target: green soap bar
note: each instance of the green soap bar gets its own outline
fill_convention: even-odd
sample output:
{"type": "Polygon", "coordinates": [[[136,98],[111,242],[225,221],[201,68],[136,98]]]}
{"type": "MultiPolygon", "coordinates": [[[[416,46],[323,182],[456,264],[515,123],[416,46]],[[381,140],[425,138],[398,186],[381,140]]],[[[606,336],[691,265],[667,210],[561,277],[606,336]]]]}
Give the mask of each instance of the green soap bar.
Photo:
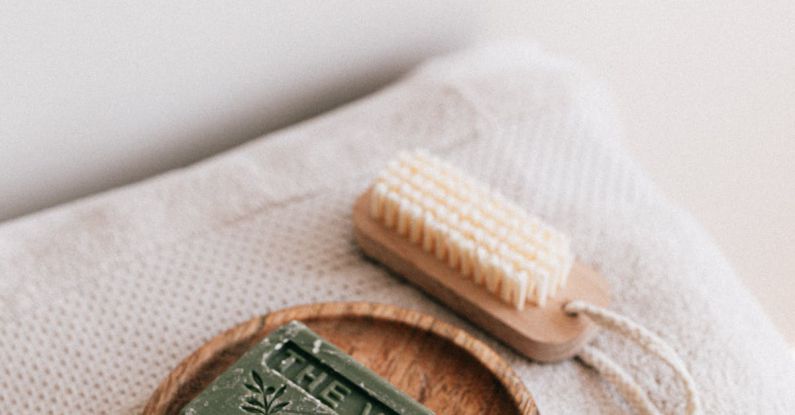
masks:
{"type": "Polygon", "coordinates": [[[395,415],[434,414],[430,410],[415,401],[299,322],[293,321],[274,331],[260,343],[245,354],[217,378],[198,396],[182,409],[181,415],[228,415],[251,414],[265,415],[280,414],[395,415]]]}

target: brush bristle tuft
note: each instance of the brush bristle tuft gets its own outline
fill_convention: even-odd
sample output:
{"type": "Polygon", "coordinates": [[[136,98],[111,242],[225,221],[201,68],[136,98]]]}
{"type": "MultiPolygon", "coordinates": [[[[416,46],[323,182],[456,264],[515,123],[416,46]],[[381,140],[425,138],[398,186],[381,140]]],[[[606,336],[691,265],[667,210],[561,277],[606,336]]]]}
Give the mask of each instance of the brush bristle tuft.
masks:
{"type": "Polygon", "coordinates": [[[369,210],[370,216],[458,272],[463,277],[474,281],[506,303],[520,310],[529,301],[541,307],[565,285],[573,263],[573,258],[568,237],[528,213],[498,193],[467,176],[449,164],[421,150],[408,153],[402,153],[378,176],[371,190],[369,210]]]}

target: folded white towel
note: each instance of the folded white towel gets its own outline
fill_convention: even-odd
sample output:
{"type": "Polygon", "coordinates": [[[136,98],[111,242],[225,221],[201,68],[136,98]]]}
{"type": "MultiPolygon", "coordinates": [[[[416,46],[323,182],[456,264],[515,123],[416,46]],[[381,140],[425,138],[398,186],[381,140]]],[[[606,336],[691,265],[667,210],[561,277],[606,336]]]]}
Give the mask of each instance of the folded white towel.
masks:
{"type": "MultiPolygon", "coordinates": [[[[784,343],[712,243],[690,216],[667,202],[624,153],[607,96],[568,64],[551,58],[528,46],[514,45],[483,48],[431,62],[391,88],[329,114],[266,137],[195,166],[5,224],[0,231],[0,408],[14,414],[57,412],[94,414],[134,412],[175,364],[212,335],[252,315],[297,303],[360,299],[396,303],[430,312],[472,328],[422,294],[361,257],[352,241],[350,211],[353,200],[380,167],[400,149],[424,146],[457,164],[572,236],[574,250],[581,259],[600,268],[610,281],[613,293],[612,308],[638,321],[662,337],[680,353],[700,387],[706,413],[795,413],[795,366],[784,343]]],[[[532,363],[487,338],[508,359],[527,384],[544,414],[617,413],[628,409],[612,387],[578,361],[541,365],[532,363]]],[[[602,333],[595,343],[632,372],[666,414],[683,409],[681,386],[671,382],[668,370],[628,343],[602,333]]]]}

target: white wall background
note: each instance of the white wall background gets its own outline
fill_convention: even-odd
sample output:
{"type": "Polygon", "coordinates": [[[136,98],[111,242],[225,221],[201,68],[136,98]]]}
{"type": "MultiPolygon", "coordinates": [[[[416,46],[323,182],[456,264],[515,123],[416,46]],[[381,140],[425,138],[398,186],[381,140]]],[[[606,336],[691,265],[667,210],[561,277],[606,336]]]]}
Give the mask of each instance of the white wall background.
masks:
{"type": "Polygon", "coordinates": [[[506,36],[528,36],[539,40],[548,50],[579,60],[592,74],[607,81],[617,98],[626,128],[627,146],[669,197],[690,210],[711,233],[743,279],[790,341],[795,345],[795,4],[792,0],[755,2],[731,0],[670,1],[612,0],[605,2],[500,0],[485,8],[479,39],[498,38],[506,36]]]}
{"type": "Polygon", "coordinates": [[[462,45],[474,29],[471,2],[399,0],[389,2],[276,0],[234,1],[85,0],[74,2],[40,2],[24,0],[0,0],[0,220],[129,182],[197,160],[376,89],[425,58],[462,45]]]}
{"type": "Polygon", "coordinates": [[[481,2],[401,0],[388,2],[357,1],[110,1],[88,0],[69,4],[0,0],[0,220],[183,165],[372,90],[427,56],[462,45],[472,36],[477,40],[519,36],[537,38],[549,51],[579,60],[593,75],[606,80],[614,91],[625,122],[628,146],[670,198],[692,211],[708,229],[782,331],[795,343],[795,50],[795,2],[776,0],[757,2],[730,0],[681,1],[611,0],[605,2],[504,0],[481,2]]]}

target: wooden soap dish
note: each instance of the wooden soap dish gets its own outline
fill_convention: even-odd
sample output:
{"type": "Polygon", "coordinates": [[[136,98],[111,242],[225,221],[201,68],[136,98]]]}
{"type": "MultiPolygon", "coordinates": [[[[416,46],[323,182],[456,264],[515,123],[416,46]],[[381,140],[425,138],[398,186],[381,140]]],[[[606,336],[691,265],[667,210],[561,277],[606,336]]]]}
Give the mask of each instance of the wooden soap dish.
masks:
{"type": "Polygon", "coordinates": [[[419,247],[371,218],[369,214],[369,190],[356,201],[353,210],[353,218],[356,240],[366,255],[376,260],[428,293],[461,315],[531,359],[546,362],[560,361],[574,356],[595,333],[596,327],[584,317],[568,315],[562,308],[567,302],[578,299],[603,307],[608,305],[609,299],[607,282],[599,273],[579,263],[575,263],[566,286],[542,308],[529,305],[520,311],[502,302],[483,287],[468,279],[463,278],[445,263],[426,253],[419,247]]]}
{"type": "Polygon", "coordinates": [[[175,414],[239,357],[274,329],[292,320],[298,320],[375,372],[440,415],[499,414],[529,415],[538,413],[534,400],[508,364],[485,344],[458,328],[421,313],[388,305],[365,303],[325,303],[293,307],[257,317],[236,326],[210,340],[181,362],[162,382],[150,398],[143,412],[147,415],[168,415],[175,414]]]}

